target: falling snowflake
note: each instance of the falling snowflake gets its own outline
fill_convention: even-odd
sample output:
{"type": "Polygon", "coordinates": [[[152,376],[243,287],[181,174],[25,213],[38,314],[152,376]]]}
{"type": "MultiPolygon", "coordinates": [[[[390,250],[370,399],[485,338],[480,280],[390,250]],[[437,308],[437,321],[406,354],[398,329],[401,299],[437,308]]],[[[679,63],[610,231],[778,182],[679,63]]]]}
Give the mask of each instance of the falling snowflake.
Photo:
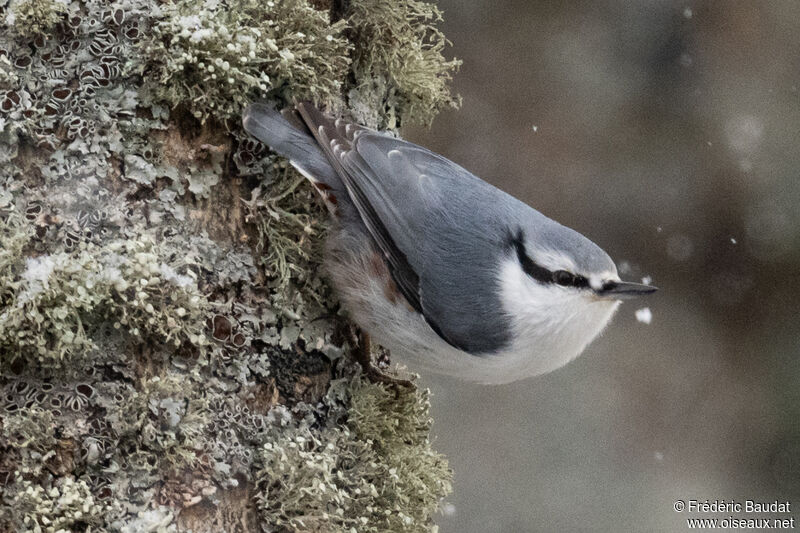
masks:
{"type": "Polygon", "coordinates": [[[643,308],[636,311],[635,314],[637,321],[646,324],[650,324],[652,320],[652,311],[648,308],[643,308]]]}

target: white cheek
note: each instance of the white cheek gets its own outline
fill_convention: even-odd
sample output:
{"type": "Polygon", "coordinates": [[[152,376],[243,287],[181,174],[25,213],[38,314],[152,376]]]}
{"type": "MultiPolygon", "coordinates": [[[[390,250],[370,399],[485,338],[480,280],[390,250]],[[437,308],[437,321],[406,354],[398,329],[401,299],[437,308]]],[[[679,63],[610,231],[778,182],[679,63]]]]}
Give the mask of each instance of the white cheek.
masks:
{"type": "Polygon", "coordinates": [[[511,321],[515,340],[508,354],[509,363],[519,365],[519,371],[528,376],[545,373],[557,369],[577,357],[594,338],[605,328],[619,305],[619,301],[599,300],[578,290],[551,285],[540,284],[529,277],[513,259],[503,262],[500,272],[500,283],[505,310],[511,321]]]}

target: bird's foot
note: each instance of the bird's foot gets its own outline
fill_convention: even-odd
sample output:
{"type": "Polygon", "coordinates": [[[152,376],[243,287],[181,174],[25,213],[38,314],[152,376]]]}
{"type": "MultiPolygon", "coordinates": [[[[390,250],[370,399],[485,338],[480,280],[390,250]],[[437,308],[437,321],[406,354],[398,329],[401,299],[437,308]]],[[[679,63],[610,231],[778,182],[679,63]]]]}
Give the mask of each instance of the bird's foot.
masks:
{"type": "Polygon", "coordinates": [[[416,390],[416,385],[410,380],[401,378],[384,372],[378,368],[370,364],[370,367],[363,370],[372,383],[382,383],[405,388],[412,390],[416,390]]]}
{"type": "Polygon", "coordinates": [[[369,335],[362,330],[352,327],[350,330],[350,343],[353,348],[352,352],[355,359],[360,365],[364,373],[371,382],[376,383],[382,383],[412,389],[416,389],[415,384],[410,380],[397,377],[387,373],[383,370],[388,367],[388,354],[384,349],[378,359],[379,367],[372,363],[371,344],[369,335]]]}

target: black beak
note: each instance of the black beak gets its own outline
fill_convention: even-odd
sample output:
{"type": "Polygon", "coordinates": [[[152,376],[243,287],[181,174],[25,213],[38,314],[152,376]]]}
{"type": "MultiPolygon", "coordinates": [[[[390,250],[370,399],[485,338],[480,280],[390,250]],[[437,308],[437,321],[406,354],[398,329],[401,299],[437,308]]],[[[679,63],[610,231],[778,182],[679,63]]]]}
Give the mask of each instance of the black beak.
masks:
{"type": "Polygon", "coordinates": [[[604,284],[602,288],[596,291],[598,296],[620,300],[633,298],[655,292],[659,289],[654,286],[631,282],[619,281],[611,281],[604,284]]]}

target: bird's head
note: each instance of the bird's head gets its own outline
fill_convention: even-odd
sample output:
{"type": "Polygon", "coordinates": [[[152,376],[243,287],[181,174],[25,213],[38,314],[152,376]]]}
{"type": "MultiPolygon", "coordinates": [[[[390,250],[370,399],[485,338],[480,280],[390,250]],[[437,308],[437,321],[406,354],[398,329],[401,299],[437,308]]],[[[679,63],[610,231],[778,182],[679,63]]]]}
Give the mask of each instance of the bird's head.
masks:
{"type": "Polygon", "coordinates": [[[543,289],[549,289],[554,299],[558,299],[558,295],[581,295],[590,302],[615,301],[629,299],[655,292],[658,288],[648,285],[620,280],[615,264],[606,252],[578,232],[557,224],[552,224],[543,231],[536,232],[532,237],[522,229],[511,235],[509,240],[512,256],[516,258],[519,267],[531,280],[537,282],[543,289]]]}
{"type": "Polygon", "coordinates": [[[581,234],[549,220],[547,225],[539,223],[528,229],[518,228],[509,235],[508,251],[501,264],[499,279],[500,291],[504,309],[512,325],[514,341],[520,351],[526,351],[537,359],[535,373],[544,373],[559,367],[575,357],[605,328],[622,300],[655,292],[657,287],[621,280],[614,263],[605,251],[581,234]]]}

